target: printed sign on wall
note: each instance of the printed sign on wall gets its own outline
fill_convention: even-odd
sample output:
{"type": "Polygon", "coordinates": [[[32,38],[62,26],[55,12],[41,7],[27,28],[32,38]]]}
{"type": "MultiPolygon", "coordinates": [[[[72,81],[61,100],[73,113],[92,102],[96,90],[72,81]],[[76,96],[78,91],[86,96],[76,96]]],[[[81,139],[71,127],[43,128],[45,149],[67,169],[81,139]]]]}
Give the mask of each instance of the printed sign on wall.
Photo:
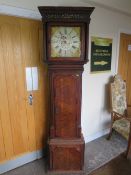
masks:
{"type": "Polygon", "coordinates": [[[91,73],[100,72],[111,71],[111,66],[112,50],[112,39],[106,38],[95,37],[91,37],[91,73]]]}

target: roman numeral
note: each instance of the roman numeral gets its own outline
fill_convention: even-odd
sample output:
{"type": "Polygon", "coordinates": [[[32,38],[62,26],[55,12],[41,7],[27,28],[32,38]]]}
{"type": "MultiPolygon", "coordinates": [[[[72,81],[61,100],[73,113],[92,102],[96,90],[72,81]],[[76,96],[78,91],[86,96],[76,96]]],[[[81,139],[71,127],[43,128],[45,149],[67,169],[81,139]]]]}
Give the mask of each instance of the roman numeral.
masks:
{"type": "Polygon", "coordinates": [[[78,43],[78,41],[73,41],[73,43],[78,43]]]}
{"type": "Polygon", "coordinates": [[[62,51],[62,50],[61,48],[59,51],[59,55],[62,51]]]}
{"type": "Polygon", "coordinates": [[[66,35],[67,33],[67,29],[65,27],[64,31],[66,35]]]}
{"type": "Polygon", "coordinates": [[[69,36],[72,32],[72,29],[69,34],[68,34],[69,36]]]}
{"type": "Polygon", "coordinates": [[[76,47],[74,46],[71,47],[74,49],[76,49],[76,47]]]}

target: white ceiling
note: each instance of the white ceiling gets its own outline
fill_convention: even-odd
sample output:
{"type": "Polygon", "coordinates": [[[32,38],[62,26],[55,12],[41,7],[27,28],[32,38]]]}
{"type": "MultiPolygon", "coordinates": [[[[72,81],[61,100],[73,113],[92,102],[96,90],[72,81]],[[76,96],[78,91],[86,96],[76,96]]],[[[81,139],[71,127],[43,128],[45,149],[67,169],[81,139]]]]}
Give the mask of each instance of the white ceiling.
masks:
{"type": "Polygon", "coordinates": [[[98,6],[110,9],[111,10],[118,11],[122,13],[124,13],[130,16],[131,16],[131,0],[0,0],[0,5],[4,5],[16,7],[27,9],[31,10],[38,11],[37,7],[40,6],[98,6]]]}
{"type": "Polygon", "coordinates": [[[95,4],[93,5],[97,4],[96,5],[104,7],[110,9],[115,10],[115,9],[119,11],[124,12],[131,15],[131,0],[80,0],[83,2],[92,4],[91,3],[93,4],[91,5],[95,4]]]}

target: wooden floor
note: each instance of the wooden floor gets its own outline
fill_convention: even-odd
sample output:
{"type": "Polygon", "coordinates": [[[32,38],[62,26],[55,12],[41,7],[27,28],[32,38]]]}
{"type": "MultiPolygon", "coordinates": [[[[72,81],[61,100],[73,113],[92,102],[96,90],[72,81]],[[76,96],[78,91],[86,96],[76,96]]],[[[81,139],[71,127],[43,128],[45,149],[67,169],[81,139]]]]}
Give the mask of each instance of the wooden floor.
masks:
{"type": "Polygon", "coordinates": [[[125,158],[123,154],[121,154],[121,155],[111,161],[105,165],[95,171],[89,174],[92,175],[131,175],[131,159],[130,157],[127,161],[125,158]]]}
{"type": "MultiPolygon", "coordinates": [[[[119,156],[100,168],[89,174],[90,175],[131,175],[131,159],[127,160],[122,156],[124,155],[121,155],[119,156]]],[[[16,169],[7,173],[2,174],[4,175],[46,175],[48,174],[45,169],[45,161],[44,159],[40,159],[40,160],[35,161],[25,165],[22,167],[16,169]]],[[[87,175],[86,173],[85,175],[87,175]]]]}

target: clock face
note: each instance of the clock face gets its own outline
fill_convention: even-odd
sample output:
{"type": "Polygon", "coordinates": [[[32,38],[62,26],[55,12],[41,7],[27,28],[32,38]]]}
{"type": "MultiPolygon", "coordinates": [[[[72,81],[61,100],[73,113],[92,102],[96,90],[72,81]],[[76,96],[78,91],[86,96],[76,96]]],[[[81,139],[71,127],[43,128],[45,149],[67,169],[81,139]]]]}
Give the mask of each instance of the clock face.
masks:
{"type": "Polygon", "coordinates": [[[51,30],[51,57],[73,57],[80,57],[81,53],[81,46],[80,29],[82,28],[78,27],[68,27],[62,26],[58,26],[56,27],[52,27],[51,30]]]}

